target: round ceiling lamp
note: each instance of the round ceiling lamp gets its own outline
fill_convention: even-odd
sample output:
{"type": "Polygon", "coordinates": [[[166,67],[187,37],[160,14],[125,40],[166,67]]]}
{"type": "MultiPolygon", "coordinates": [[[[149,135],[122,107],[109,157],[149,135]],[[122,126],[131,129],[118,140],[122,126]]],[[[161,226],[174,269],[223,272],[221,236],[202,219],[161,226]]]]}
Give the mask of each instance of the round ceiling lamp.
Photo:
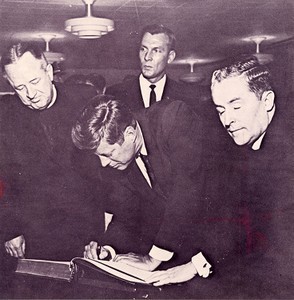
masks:
{"type": "Polygon", "coordinates": [[[180,80],[185,82],[192,83],[198,83],[200,82],[204,79],[204,75],[200,72],[194,72],[194,68],[195,62],[191,62],[191,61],[187,63],[190,65],[190,73],[187,73],[180,76],[180,80]]]}
{"type": "Polygon", "coordinates": [[[256,53],[253,54],[258,60],[260,64],[267,64],[273,61],[274,59],[272,54],[261,53],[260,50],[260,45],[263,41],[270,40],[275,38],[275,36],[267,35],[255,35],[257,36],[252,36],[242,39],[245,41],[250,41],[255,43],[256,45],[256,53]]]}
{"type": "Polygon", "coordinates": [[[184,65],[190,65],[190,72],[185,74],[181,75],[179,79],[184,82],[191,83],[198,83],[202,82],[205,78],[205,74],[200,70],[194,71],[194,65],[197,64],[204,64],[213,62],[217,60],[218,59],[206,58],[188,58],[186,59],[179,59],[174,61],[173,64],[184,65]]]}
{"type": "Polygon", "coordinates": [[[65,30],[72,33],[72,34],[76,35],[80,38],[87,39],[96,39],[114,30],[114,24],[113,20],[108,19],[104,18],[93,17],[91,9],[93,4],[96,0],[83,0],[86,6],[86,16],[81,18],[77,18],[69,19],[65,21],[65,30]]]}
{"type": "Polygon", "coordinates": [[[63,53],[58,52],[54,52],[50,51],[49,46],[50,41],[55,38],[57,38],[57,36],[56,34],[48,33],[42,33],[37,35],[39,36],[37,37],[41,38],[45,41],[46,45],[45,52],[44,50],[44,55],[48,63],[51,64],[55,62],[60,62],[65,60],[65,57],[63,53]]]}
{"type": "Polygon", "coordinates": [[[39,32],[20,32],[13,34],[12,38],[19,40],[26,41],[39,40],[41,39],[45,41],[46,45],[45,51],[43,51],[44,54],[49,64],[50,63],[51,64],[55,62],[61,62],[65,60],[65,56],[63,53],[50,51],[49,46],[50,41],[55,38],[65,38],[64,34],[62,34],[55,32],[50,32],[46,31],[44,32],[40,31],[42,32],[37,31],[39,32]]]}

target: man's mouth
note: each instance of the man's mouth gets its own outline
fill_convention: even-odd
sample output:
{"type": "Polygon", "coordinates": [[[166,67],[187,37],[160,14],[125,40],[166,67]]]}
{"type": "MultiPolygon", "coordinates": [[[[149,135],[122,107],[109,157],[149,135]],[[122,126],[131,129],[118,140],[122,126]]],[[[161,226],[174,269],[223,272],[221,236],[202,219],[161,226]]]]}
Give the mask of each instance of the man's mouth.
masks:
{"type": "Polygon", "coordinates": [[[244,128],[240,128],[236,129],[229,129],[228,131],[230,134],[234,134],[239,131],[243,129],[244,128]]]}
{"type": "Polygon", "coordinates": [[[40,102],[41,99],[39,98],[35,98],[32,100],[30,101],[35,104],[39,102],[40,102]]]}

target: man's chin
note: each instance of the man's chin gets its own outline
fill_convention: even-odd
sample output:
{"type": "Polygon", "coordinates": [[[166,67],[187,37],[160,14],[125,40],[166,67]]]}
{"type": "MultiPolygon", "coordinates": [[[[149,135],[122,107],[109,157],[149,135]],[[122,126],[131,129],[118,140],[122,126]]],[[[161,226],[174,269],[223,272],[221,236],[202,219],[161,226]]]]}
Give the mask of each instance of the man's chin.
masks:
{"type": "Polygon", "coordinates": [[[149,79],[153,78],[153,73],[152,73],[148,71],[144,71],[143,69],[142,73],[144,77],[144,78],[149,79]]]}
{"type": "Polygon", "coordinates": [[[35,110],[45,110],[47,108],[49,104],[45,103],[47,104],[38,103],[34,103],[36,104],[31,104],[30,107],[31,108],[35,110]]]}
{"type": "Polygon", "coordinates": [[[124,165],[119,165],[121,166],[114,167],[114,169],[121,171],[125,170],[125,168],[126,170],[128,166],[124,165]]]}
{"type": "Polygon", "coordinates": [[[248,143],[248,141],[241,140],[234,138],[233,139],[236,145],[241,146],[247,145],[248,143]]]}

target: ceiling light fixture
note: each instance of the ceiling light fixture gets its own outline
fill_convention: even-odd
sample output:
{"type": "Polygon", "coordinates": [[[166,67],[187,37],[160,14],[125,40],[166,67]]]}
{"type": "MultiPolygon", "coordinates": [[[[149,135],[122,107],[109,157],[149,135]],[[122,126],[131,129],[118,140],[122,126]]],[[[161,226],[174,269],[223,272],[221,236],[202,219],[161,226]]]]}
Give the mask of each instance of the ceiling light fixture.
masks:
{"type": "Polygon", "coordinates": [[[252,36],[242,39],[245,41],[250,41],[255,43],[256,45],[256,53],[253,54],[258,60],[260,64],[267,64],[273,61],[273,55],[271,54],[261,53],[260,50],[260,45],[263,41],[272,39],[276,38],[274,36],[264,35],[258,35],[256,36],[252,36]]]}
{"type": "Polygon", "coordinates": [[[179,59],[174,61],[173,64],[184,65],[190,65],[190,72],[185,74],[181,75],[179,79],[184,82],[193,83],[198,83],[202,82],[205,78],[205,74],[200,70],[194,71],[194,65],[197,64],[203,64],[210,63],[214,61],[216,61],[216,59],[208,58],[189,58],[185,59],[179,59]]]}
{"type": "Polygon", "coordinates": [[[96,0],[82,0],[86,5],[86,16],[81,18],[77,18],[69,19],[65,21],[65,30],[72,33],[72,34],[76,35],[80,38],[87,39],[96,39],[114,30],[114,21],[106,18],[101,18],[93,17],[91,9],[93,4],[96,0]]]}
{"type": "Polygon", "coordinates": [[[57,35],[49,33],[43,33],[38,35],[38,37],[42,38],[45,42],[46,43],[46,47],[44,53],[44,55],[48,63],[51,64],[55,62],[60,62],[65,60],[65,57],[63,53],[58,52],[54,52],[50,51],[49,46],[50,41],[55,38],[57,37],[57,35]]]}
{"type": "Polygon", "coordinates": [[[187,63],[190,65],[190,73],[187,73],[180,76],[180,80],[186,82],[193,83],[200,82],[204,79],[204,75],[202,73],[198,72],[194,72],[194,66],[196,62],[195,61],[193,62],[191,61],[187,63]]]}

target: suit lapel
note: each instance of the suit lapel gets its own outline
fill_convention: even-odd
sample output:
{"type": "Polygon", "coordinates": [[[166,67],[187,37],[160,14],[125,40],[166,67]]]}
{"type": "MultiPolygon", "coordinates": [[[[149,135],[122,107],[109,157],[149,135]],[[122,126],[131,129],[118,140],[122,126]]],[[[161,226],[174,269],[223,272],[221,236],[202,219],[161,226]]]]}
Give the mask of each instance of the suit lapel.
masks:
{"type": "Polygon", "coordinates": [[[140,87],[139,78],[140,77],[136,77],[135,79],[130,82],[129,89],[127,92],[127,97],[128,95],[129,99],[128,101],[132,101],[133,102],[131,106],[132,109],[136,111],[137,110],[144,108],[144,105],[140,87]]]}

